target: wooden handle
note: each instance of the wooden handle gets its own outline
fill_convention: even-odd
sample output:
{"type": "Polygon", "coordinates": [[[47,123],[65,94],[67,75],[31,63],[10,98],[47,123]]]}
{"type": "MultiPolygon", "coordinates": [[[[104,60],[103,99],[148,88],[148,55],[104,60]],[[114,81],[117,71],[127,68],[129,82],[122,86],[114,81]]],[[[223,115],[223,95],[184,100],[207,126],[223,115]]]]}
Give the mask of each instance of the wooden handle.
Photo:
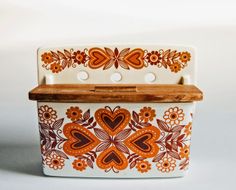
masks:
{"type": "Polygon", "coordinates": [[[94,89],[95,92],[137,92],[137,87],[135,86],[117,86],[111,85],[113,86],[95,86],[94,89]]]}

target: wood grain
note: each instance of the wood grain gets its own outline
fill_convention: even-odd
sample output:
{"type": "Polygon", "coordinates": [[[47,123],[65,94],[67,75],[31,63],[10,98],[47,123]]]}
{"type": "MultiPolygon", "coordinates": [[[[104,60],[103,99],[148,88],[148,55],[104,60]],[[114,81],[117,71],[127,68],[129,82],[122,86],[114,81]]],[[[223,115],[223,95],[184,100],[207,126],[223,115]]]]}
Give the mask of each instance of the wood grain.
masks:
{"type": "Polygon", "coordinates": [[[84,102],[88,103],[99,102],[155,102],[186,102],[199,101],[203,99],[203,94],[196,86],[192,85],[145,85],[141,84],[133,85],[110,85],[75,84],[56,84],[52,85],[40,85],[29,92],[29,99],[44,102],[84,102]]]}

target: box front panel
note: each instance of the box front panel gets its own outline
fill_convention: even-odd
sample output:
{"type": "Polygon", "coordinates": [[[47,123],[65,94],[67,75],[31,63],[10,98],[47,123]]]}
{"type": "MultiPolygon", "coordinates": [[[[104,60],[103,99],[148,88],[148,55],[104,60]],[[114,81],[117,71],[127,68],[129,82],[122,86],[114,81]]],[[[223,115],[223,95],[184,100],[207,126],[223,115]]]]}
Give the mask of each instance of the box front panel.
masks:
{"type": "Polygon", "coordinates": [[[40,139],[43,166],[43,170],[46,175],[59,176],[90,177],[109,177],[132,178],[159,177],[171,177],[182,176],[188,167],[189,159],[190,142],[192,123],[192,115],[194,111],[194,103],[137,103],[133,104],[123,103],[60,103],[38,102],[38,108],[40,139]]]}

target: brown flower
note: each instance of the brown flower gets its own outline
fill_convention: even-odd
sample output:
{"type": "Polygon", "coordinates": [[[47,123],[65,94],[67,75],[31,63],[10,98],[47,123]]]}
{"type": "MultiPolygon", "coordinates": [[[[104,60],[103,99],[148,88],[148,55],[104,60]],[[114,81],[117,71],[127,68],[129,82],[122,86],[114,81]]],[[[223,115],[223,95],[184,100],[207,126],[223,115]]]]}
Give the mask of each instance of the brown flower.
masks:
{"type": "Polygon", "coordinates": [[[181,158],[185,158],[188,159],[189,158],[190,150],[190,146],[185,145],[185,146],[180,149],[180,156],[181,158]]]}
{"type": "Polygon", "coordinates": [[[151,168],[151,164],[147,161],[140,161],[138,162],[136,167],[139,172],[143,173],[148,172],[148,170],[152,169],[151,168]]]}
{"type": "Polygon", "coordinates": [[[78,160],[74,160],[72,164],[74,169],[81,171],[85,170],[87,166],[87,164],[85,160],[77,159],[78,160]]]}
{"type": "Polygon", "coordinates": [[[183,52],[180,54],[180,58],[181,62],[185,63],[189,61],[190,61],[191,56],[189,52],[183,52]]]}
{"type": "Polygon", "coordinates": [[[46,105],[42,106],[40,106],[38,110],[38,114],[40,122],[47,124],[51,124],[56,121],[57,116],[57,112],[50,107],[46,105]]]}
{"type": "Polygon", "coordinates": [[[82,116],[82,110],[78,107],[70,107],[69,110],[68,108],[66,113],[67,117],[73,121],[79,120],[82,116]]]}
{"type": "Polygon", "coordinates": [[[191,135],[192,127],[192,122],[189,122],[185,127],[184,133],[185,131],[186,136],[190,136],[191,135]]]}
{"type": "Polygon", "coordinates": [[[180,71],[181,69],[181,65],[177,62],[175,62],[169,66],[171,71],[171,72],[175,72],[176,73],[180,71]]]}
{"type": "Polygon", "coordinates": [[[59,156],[56,154],[52,154],[48,156],[47,156],[45,160],[46,165],[47,165],[51,168],[55,170],[58,170],[63,168],[64,164],[64,159],[60,156],[59,156]]]}
{"type": "Polygon", "coordinates": [[[183,121],[184,119],[184,115],[183,110],[178,108],[179,107],[173,107],[175,108],[170,108],[166,111],[165,112],[164,116],[163,117],[167,123],[169,123],[172,127],[173,125],[177,125],[181,122],[179,121],[183,121]]]}
{"type": "Polygon", "coordinates": [[[48,64],[52,62],[53,60],[52,54],[50,53],[45,53],[41,55],[41,59],[44,63],[48,64]]]}
{"type": "Polygon", "coordinates": [[[167,173],[174,170],[176,166],[176,160],[170,157],[165,157],[161,159],[156,165],[158,170],[162,172],[166,172],[167,173]]]}
{"type": "Polygon", "coordinates": [[[53,63],[52,65],[51,63],[50,70],[54,73],[58,73],[62,71],[62,66],[58,63],[53,63]]]}
{"type": "Polygon", "coordinates": [[[86,61],[87,54],[86,56],[85,52],[82,52],[78,50],[77,52],[74,52],[72,58],[73,58],[75,63],[82,64],[84,64],[86,61]]]}
{"type": "Polygon", "coordinates": [[[156,64],[160,63],[161,59],[161,54],[157,51],[153,51],[149,53],[148,53],[146,58],[149,64],[150,63],[152,65],[158,65],[156,64]]]}
{"type": "Polygon", "coordinates": [[[143,107],[140,111],[139,115],[141,120],[144,120],[144,122],[148,122],[149,121],[147,120],[152,121],[155,116],[156,116],[155,111],[154,109],[151,109],[151,107],[143,107]]]}

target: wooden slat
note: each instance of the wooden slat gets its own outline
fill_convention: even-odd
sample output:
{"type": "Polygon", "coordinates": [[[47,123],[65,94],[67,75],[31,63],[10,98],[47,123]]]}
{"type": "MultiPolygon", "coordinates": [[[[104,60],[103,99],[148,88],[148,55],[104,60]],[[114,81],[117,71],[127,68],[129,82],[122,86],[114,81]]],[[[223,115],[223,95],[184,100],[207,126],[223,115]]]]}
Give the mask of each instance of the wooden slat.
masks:
{"type": "Polygon", "coordinates": [[[53,85],[41,85],[29,92],[29,99],[44,102],[85,102],[89,103],[96,102],[187,102],[198,101],[202,100],[203,96],[202,92],[198,88],[193,85],[144,85],[140,84],[134,85],[96,85],[88,84],[84,85],[78,84],[73,85],[71,84],[57,84],[53,85]]]}

